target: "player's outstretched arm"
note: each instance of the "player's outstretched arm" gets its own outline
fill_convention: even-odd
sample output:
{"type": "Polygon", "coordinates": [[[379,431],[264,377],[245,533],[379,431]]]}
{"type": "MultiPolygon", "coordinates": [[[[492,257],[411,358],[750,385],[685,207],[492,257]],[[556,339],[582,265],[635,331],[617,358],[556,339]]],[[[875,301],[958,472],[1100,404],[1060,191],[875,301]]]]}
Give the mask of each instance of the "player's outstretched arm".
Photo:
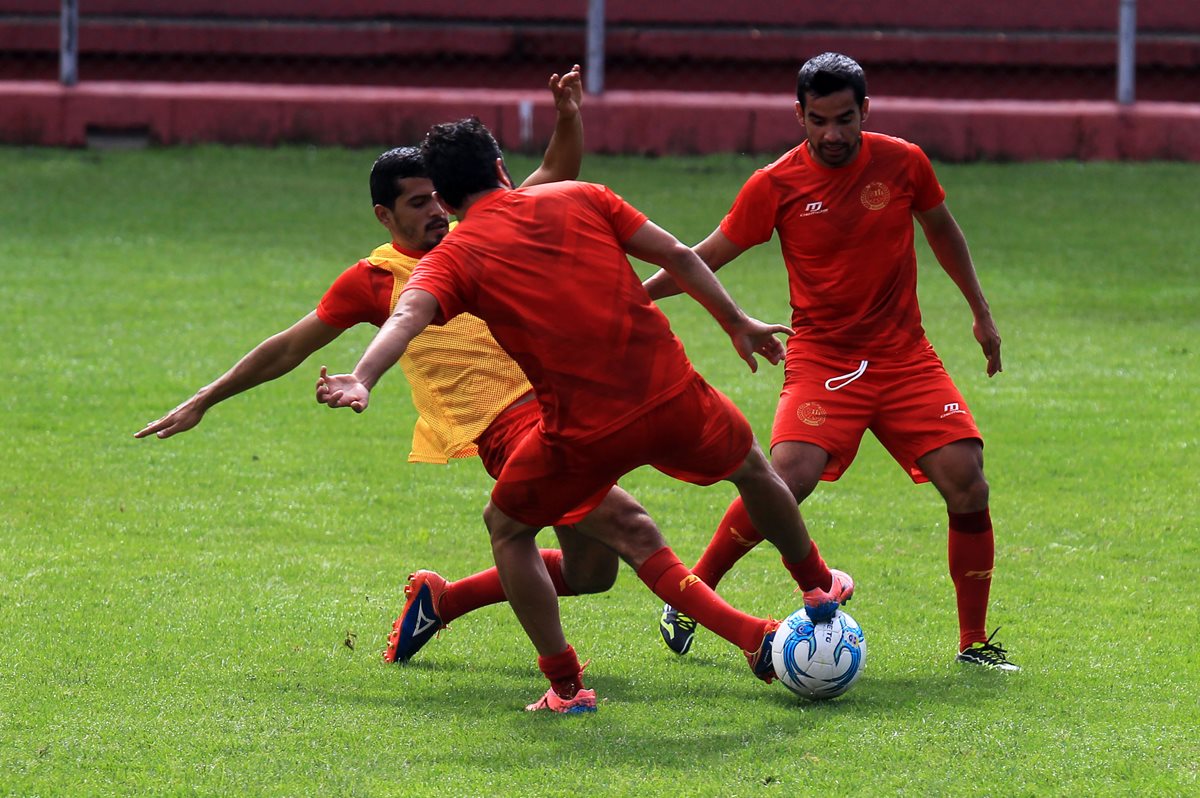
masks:
{"type": "Polygon", "coordinates": [[[437,301],[431,293],[416,288],[403,291],[392,316],[388,319],[368,346],[352,374],[329,375],[322,365],[316,388],[316,400],[333,408],[350,407],[361,414],[367,407],[371,390],[386,371],[400,359],[409,344],[433,319],[439,308],[437,301]]]}
{"type": "Polygon", "coordinates": [[[775,334],[791,335],[793,331],[788,326],[763,323],[746,315],[728,294],[715,275],[695,252],[681,243],[671,234],[647,220],[623,245],[628,254],[661,267],[678,285],[707,310],[729,335],[736,350],[753,372],[757,370],[756,352],[774,365],[783,360],[784,348],[775,334]]]}
{"type": "Polygon", "coordinates": [[[242,357],[237,363],[218,379],[196,392],[193,396],[156,421],[150,423],[134,434],[137,439],[153,435],[164,439],[195,427],[210,408],[223,400],[292,371],[310,355],[338,337],[344,331],[320,320],[314,311],[287,329],[268,338],[242,357]]]}
{"type": "Polygon", "coordinates": [[[556,125],[549,142],[541,165],[520,185],[528,186],[565,180],[575,180],[579,175],[582,163],[584,142],[581,109],[583,92],[580,65],[574,65],[572,70],[561,76],[555,74],[550,77],[549,84],[557,113],[556,125]]]}
{"type": "Polygon", "coordinates": [[[974,317],[973,334],[980,345],[987,362],[987,373],[990,378],[1002,370],[1001,351],[1001,339],[976,273],[966,240],[959,226],[947,207],[944,202],[933,209],[915,214],[922,227],[927,240],[938,262],[960,290],[970,307],[974,317]]]}
{"type": "MultiPolygon", "coordinates": [[[[729,240],[719,227],[703,241],[694,247],[694,251],[714,273],[740,255],[745,249],[729,240]]],[[[668,272],[661,270],[644,281],[644,286],[652,299],[656,300],[682,293],[682,289],[668,272]]]]}

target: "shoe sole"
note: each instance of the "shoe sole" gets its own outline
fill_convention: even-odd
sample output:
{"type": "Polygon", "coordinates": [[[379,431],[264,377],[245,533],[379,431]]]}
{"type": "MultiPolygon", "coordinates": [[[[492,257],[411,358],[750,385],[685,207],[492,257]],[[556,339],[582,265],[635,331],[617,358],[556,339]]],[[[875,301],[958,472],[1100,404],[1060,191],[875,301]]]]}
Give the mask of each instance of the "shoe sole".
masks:
{"type": "Polygon", "coordinates": [[[1021,671],[1021,667],[1011,663],[1001,664],[991,663],[973,659],[956,656],[955,660],[955,664],[968,665],[979,668],[1006,673],[1013,673],[1021,671]]]}

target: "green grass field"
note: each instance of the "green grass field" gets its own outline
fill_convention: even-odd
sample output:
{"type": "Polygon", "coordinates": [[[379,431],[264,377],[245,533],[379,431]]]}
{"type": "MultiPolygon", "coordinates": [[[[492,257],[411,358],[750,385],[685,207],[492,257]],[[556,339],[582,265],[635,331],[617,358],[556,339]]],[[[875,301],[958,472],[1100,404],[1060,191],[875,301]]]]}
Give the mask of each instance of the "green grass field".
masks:
{"type": "MultiPolygon", "coordinates": [[[[505,605],[463,617],[406,667],[385,667],[378,658],[408,571],[427,566],[455,578],[491,565],[480,514],[490,483],[476,461],[440,467],[405,464],[413,413],[398,372],[383,381],[366,415],[326,411],[311,398],[318,367],[350,368],[373,331],[354,330],[292,374],[215,408],[197,429],[165,442],[131,435],[219,374],[252,345],[307,313],[335,275],[382,240],[365,188],[373,151],[205,148],[106,153],[0,149],[0,327],[8,380],[0,412],[0,795],[794,796],[799,795],[1200,795],[1200,543],[1197,538],[1200,419],[1200,165],[1170,164],[940,165],[1004,338],[1004,374],[987,380],[965,303],[923,249],[921,291],[927,329],[984,429],[998,550],[990,618],[1022,674],[969,673],[951,663],[956,635],[942,504],[930,486],[916,487],[872,440],[844,480],[822,486],[804,508],[827,560],[854,573],[860,588],[851,609],[869,637],[869,666],[857,686],[840,700],[811,705],[753,679],[738,652],[708,633],[685,659],[668,653],[654,629],[660,604],[626,567],[609,594],[563,600],[563,620],[603,704],[593,717],[528,716],[518,710],[545,689],[531,647],[505,605]]],[[[589,157],[583,177],[607,183],[688,242],[708,234],[760,158],[644,159],[589,157]]],[[[663,303],[698,366],[767,436],[781,373],[749,374],[704,312],[678,297],[663,303]]],[[[648,506],[685,562],[697,558],[732,493],[728,486],[696,489],[643,470],[623,483],[648,506]]],[[[776,556],[764,548],[749,555],[720,587],[736,607],[781,618],[800,604],[776,556]]],[[[786,280],[774,244],[749,253],[721,274],[734,296],[759,318],[787,321],[786,280]]],[[[513,173],[526,174],[533,162],[514,158],[513,173]]]]}

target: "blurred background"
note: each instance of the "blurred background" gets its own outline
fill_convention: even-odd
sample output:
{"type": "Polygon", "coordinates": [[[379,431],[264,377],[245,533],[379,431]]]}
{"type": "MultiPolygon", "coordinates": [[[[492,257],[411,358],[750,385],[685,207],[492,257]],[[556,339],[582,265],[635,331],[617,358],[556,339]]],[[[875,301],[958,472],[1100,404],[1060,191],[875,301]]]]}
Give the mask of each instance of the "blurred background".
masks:
{"type": "MultiPolygon", "coordinates": [[[[866,67],[872,97],[967,101],[1154,103],[1200,105],[1200,3],[1195,0],[1008,0],[997,2],[859,0],[840,4],[807,4],[769,0],[698,0],[648,3],[643,0],[490,0],[486,2],[343,0],[0,0],[0,82],[54,82],[85,87],[92,82],[114,82],[280,86],[527,90],[543,86],[548,75],[581,62],[592,94],[651,91],[785,95],[793,92],[796,69],[807,57],[826,50],[846,52],[866,67]]],[[[13,124],[0,125],[0,137],[14,141],[13,124]]]]}

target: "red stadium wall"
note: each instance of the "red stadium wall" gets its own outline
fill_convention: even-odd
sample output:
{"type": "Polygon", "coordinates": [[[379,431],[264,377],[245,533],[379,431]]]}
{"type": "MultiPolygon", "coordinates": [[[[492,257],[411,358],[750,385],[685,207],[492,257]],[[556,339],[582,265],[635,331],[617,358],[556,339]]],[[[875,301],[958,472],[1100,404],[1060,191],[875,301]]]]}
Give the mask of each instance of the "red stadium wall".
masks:
{"type": "MultiPolygon", "coordinates": [[[[430,124],[475,113],[494,129],[506,149],[542,149],[553,125],[553,112],[543,92],[328,87],[227,84],[95,83],[68,90],[51,82],[0,84],[0,139],[14,143],[83,147],[91,138],[116,133],[144,136],[150,142],[167,145],[206,142],[244,143],[268,146],[285,142],[382,147],[418,141],[430,124]],[[522,124],[522,107],[529,108],[531,125],[522,124]]],[[[946,160],[1159,159],[1200,161],[1200,105],[1142,103],[1129,108],[1102,102],[1048,103],[1013,101],[969,101],[878,98],[873,101],[869,127],[919,142],[933,157],[946,160]]],[[[614,91],[585,101],[586,139],[589,151],[609,153],[692,154],[719,152],[778,152],[795,145],[799,132],[786,95],[614,91]]]]}

